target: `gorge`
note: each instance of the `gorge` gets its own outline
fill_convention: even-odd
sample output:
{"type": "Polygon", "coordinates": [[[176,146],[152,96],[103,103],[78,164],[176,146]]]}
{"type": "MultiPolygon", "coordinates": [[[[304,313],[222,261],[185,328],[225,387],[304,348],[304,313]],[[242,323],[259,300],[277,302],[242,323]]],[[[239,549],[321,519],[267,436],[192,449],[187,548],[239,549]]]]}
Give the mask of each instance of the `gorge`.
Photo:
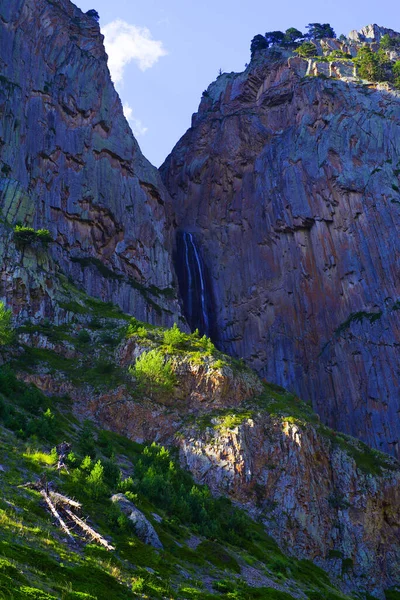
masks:
{"type": "Polygon", "coordinates": [[[260,43],[243,73],[223,73],[205,90],[191,126],[158,170],[145,159],[130,129],[110,76],[96,10],[84,13],[68,0],[0,0],[0,363],[0,596],[41,600],[96,600],[133,598],[315,600],[398,600],[400,592],[399,346],[400,92],[393,75],[400,60],[400,34],[374,24],[339,38],[313,39],[310,56],[302,56],[298,45],[260,43]],[[363,48],[383,60],[385,81],[361,78],[359,53],[363,48]],[[65,518],[65,498],[83,513],[73,527],[66,517],[63,532],[54,527],[61,521],[44,505],[53,493],[65,518]],[[83,514],[106,541],[106,549],[73,529],[83,514]],[[65,442],[71,449],[61,466],[57,448],[65,442]]]}

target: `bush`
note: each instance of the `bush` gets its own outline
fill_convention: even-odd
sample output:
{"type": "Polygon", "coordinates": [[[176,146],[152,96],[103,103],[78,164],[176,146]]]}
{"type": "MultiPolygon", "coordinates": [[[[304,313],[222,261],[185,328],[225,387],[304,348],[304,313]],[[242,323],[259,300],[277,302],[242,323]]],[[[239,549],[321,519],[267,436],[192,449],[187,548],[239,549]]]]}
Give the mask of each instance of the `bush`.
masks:
{"type": "Polygon", "coordinates": [[[12,314],[11,310],[7,309],[4,303],[0,301],[0,345],[6,345],[12,342],[14,337],[14,333],[12,327],[12,314]]]}
{"type": "Polygon", "coordinates": [[[137,336],[141,338],[146,338],[148,334],[148,333],[147,329],[143,326],[141,322],[134,318],[132,318],[130,323],[128,326],[126,336],[127,334],[127,337],[137,336]]]}
{"type": "Polygon", "coordinates": [[[346,53],[340,50],[335,50],[331,52],[332,53],[328,56],[328,60],[332,61],[338,59],[351,59],[352,57],[352,55],[348,53],[346,53]]]}
{"type": "Polygon", "coordinates": [[[203,336],[200,340],[200,344],[201,346],[208,355],[212,355],[213,354],[215,350],[215,346],[211,339],[209,338],[205,335],[203,335],[203,336]]]}
{"type": "Polygon", "coordinates": [[[285,35],[282,31],[274,31],[270,32],[266,32],[265,34],[265,38],[267,42],[268,46],[279,45],[283,42],[285,35]]]}
{"type": "Polygon", "coordinates": [[[40,241],[43,245],[47,245],[52,242],[53,242],[53,239],[51,235],[49,230],[45,229],[40,229],[36,231],[36,236],[39,242],[40,241]]]}
{"type": "Polygon", "coordinates": [[[398,48],[400,45],[400,37],[391,37],[387,34],[386,34],[384,35],[383,35],[380,41],[380,49],[385,50],[389,50],[398,48]]]}
{"type": "Polygon", "coordinates": [[[288,47],[297,46],[304,38],[303,34],[297,29],[293,27],[290,28],[285,31],[284,39],[282,45],[288,47]]]}
{"type": "MultiPolygon", "coordinates": [[[[218,537],[221,539],[240,543],[251,536],[248,516],[234,507],[228,499],[224,498],[214,499],[208,487],[194,485],[191,476],[177,467],[173,461],[170,450],[153,443],[152,445],[145,447],[135,467],[135,482],[129,482],[157,506],[163,509],[184,523],[191,523],[206,536],[218,537]]],[[[120,484],[121,489],[131,487],[124,482],[120,484]]]]}
{"type": "Polygon", "coordinates": [[[176,323],[174,323],[173,327],[165,331],[163,337],[164,344],[168,346],[172,349],[173,348],[178,348],[183,346],[186,340],[186,335],[180,331],[176,323]]]}
{"type": "Polygon", "coordinates": [[[87,492],[90,497],[97,499],[103,495],[107,492],[107,487],[104,481],[104,467],[99,459],[95,464],[89,475],[86,478],[87,488],[87,492]]]}
{"type": "Polygon", "coordinates": [[[305,42],[299,46],[294,52],[298,53],[300,57],[306,58],[317,55],[316,54],[316,47],[313,43],[309,42],[305,42]]]}
{"type": "Polygon", "coordinates": [[[14,240],[20,245],[24,247],[28,245],[33,245],[37,243],[47,246],[53,239],[48,229],[42,229],[36,230],[31,227],[16,225],[14,229],[14,240]]]}
{"type": "Polygon", "coordinates": [[[134,376],[137,381],[139,389],[151,392],[172,392],[176,384],[176,378],[172,368],[172,364],[170,360],[165,361],[165,355],[159,350],[154,349],[144,353],[137,359],[135,364],[129,368],[129,372],[134,376]]]}
{"type": "Polygon", "coordinates": [[[396,61],[393,65],[392,70],[394,78],[394,83],[397,88],[400,88],[400,61],[396,61]]]}
{"type": "Polygon", "coordinates": [[[356,63],[359,75],[363,79],[367,79],[371,81],[381,81],[383,76],[383,67],[381,57],[377,53],[373,52],[369,46],[362,46],[357,53],[357,55],[354,61],[356,63]]]}
{"type": "Polygon", "coordinates": [[[93,424],[89,420],[85,420],[83,426],[78,437],[78,443],[77,445],[79,454],[82,456],[88,456],[95,459],[96,453],[96,444],[93,432],[93,424]]]}
{"type": "Polygon", "coordinates": [[[77,336],[78,343],[84,345],[88,344],[91,340],[91,337],[87,330],[80,330],[77,336]]]}

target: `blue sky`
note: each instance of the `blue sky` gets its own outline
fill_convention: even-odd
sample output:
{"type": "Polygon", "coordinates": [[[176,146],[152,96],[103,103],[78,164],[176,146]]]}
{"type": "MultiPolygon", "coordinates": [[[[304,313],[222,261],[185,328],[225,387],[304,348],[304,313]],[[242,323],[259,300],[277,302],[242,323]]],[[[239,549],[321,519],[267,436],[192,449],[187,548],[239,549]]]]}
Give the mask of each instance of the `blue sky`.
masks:
{"type": "Polygon", "coordinates": [[[108,48],[114,79],[137,139],[145,156],[156,166],[160,165],[189,126],[192,113],[196,112],[202,92],[217,76],[220,68],[226,72],[243,70],[249,59],[250,41],[254,35],[273,30],[283,30],[293,26],[303,31],[309,22],[330,22],[338,35],[371,23],[375,23],[400,31],[400,13],[397,2],[390,0],[381,3],[370,0],[296,0],[277,1],[255,0],[248,2],[241,0],[203,0],[199,3],[188,0],[74,0],[83,11],[94,8],[100,13],[100,25],[108,34],[109,44],[108,48]]]}

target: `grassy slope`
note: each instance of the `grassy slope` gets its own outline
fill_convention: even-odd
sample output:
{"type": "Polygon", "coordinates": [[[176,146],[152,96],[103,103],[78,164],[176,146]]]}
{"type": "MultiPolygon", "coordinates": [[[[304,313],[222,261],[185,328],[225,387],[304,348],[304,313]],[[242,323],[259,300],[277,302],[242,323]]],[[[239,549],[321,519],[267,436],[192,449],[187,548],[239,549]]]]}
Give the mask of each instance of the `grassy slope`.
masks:
{"type": "MultiPolygon", "coordinates": [[[[47,398],[36,390],[16,381],[12,373],[3,368],[0,372],[0,454],[2,498],[0,505],[0,597],[11,598],[135,598],[205,598],[220,597],[241,599],[307,597],[313,600],[346,597],[332,587],[325,572],[309,562],[286,557],[260,526],[223,499],[213,499],[206,488],[194,484],[189,474],[181,471],[173,454],[156,446],[142,446],[109,432],[94,430],[87,424],[82,426],[72,416],[68,399],[47,398]],[[80,500],[92,524],[116,546],[115,553],[78,540],[74,546],[68,545],[43,508],[38,494],[18,486],[45,472],[60,490],[80,500]],[[109,501],[110,494],[124,491],[153,523],[164,546],[164,551],[157,551],[139,541],[128,522],[109,501]],[[74,444],[69,473],[55,471],[52,447],[66,438],[74,444]],[[90,485],[90,474],[99,459],[105,471],[99,485],[90,485]],[[256,570],[260,587],[250,587],[244,578],[249,566],[256,570]],[[162,516],[161,524],[154,520],[152,512],[162,516]],[[91,463],[81,463],[87,454],[91,456],[91,463]]],[[[113,350],[126,331],[125,319],[110,306],[95,301],[81,302],[88,317],[84,336],[73,326],[27,325],[20,333],[40,333],[55,343],[66,341],[77,350],[77,358],[65,359],[54,351],[27,347],[13,362],[13,368],[35,371],[38,364],[57,374],[63,373],[77,384],[86,382],[111,387],[128,379],[128,373],[112,365],[113,350]],[[93,338],[99,348],[93,365],[93,338]]],[[[266,386],[263,395],[241,409],[217,411],[217,427],[231,427],[259,409],[301,422],[310,422],[354,455],[362,467],[373,471],[386,465],[386,459],[344,436],[335,436],[320,424],[310,408],[280,388],[266,386]]],[[[195,362],[212,359],[216,368],[245,369],[241,363],[219,353],[210,343],[195,336],[172,334],[165,336],[163,330],[133,321],[128,333],[165,352],[187,357],[195,362]]]]}
{"type": "Polygon", "coordinates": [[[190,476],[180,470],[172,453],[156,446],[141,446],[112,433],[94,430],[87,424],[79,427],[70,414],[67,400],[47,398],[16,381],[1,369],[1,421],[9,426],[0,428],[0,454],[2,497],[0,504],[0,595],[6,598],[128,598],[132,597],[171,598],[209,598],[221,595],[228,598],[270,598],[283,599],[292,597],[291,590],[305,590],[309,598],[339,598],[344,597],[332,589],[325,573],[308,561],[298,561],[285,557],[261,527],[224,499],[213,499],[206,488],[194,485],[190,476]],[[116,548],[113,553],[79,540],[74,545],[68,544],[43,507],[38,493],[18,486],[44,473],[58,488],[83,502],[83,511],[95,528],[112,541],[116,548]],[[123,490],[153,523],[164,546],[164,551],[157,551],[139,541],[127,521],[109,501],[111,493],[123,490]],[[70,457],[69,474],[54,470],[55,455],[51,447],[65,438],[73,442],[74,456],[70,457]],[[277,583],[284,592],[268,587],[250,588],[239,575],[248,564],[277,583]],[[100,487],[89,483],[91,469],[99,459],[104,465],[104,475],[100,487]],[[42,427],[43,413],[51,409],[51,430],[42,427]],[[82,458],[88,454],[93,457],[89,468],[82,468],[82,458]],[[159,524],[151,514],[155,512],[163,518],[159,524]],[[198,546],[191,549],[190,539],[197,539],[198,546]]]}

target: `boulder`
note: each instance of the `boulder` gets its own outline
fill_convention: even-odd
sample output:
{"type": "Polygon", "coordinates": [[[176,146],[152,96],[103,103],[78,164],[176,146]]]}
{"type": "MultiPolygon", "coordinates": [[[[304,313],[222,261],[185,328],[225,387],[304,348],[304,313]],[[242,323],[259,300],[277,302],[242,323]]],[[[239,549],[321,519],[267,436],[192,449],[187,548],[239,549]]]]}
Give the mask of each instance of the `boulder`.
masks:
{"type": "Polygon", "coordinates": [[[163,546],[153,526],[145,516],[132,502],[127,499],[125,495],[120,493],[112,496],[112,502],[117,503],[121,510],[135,526],[136,533],[138,538],[145,543],[150,545],[158,549],[162,549],[163,546]]]}

